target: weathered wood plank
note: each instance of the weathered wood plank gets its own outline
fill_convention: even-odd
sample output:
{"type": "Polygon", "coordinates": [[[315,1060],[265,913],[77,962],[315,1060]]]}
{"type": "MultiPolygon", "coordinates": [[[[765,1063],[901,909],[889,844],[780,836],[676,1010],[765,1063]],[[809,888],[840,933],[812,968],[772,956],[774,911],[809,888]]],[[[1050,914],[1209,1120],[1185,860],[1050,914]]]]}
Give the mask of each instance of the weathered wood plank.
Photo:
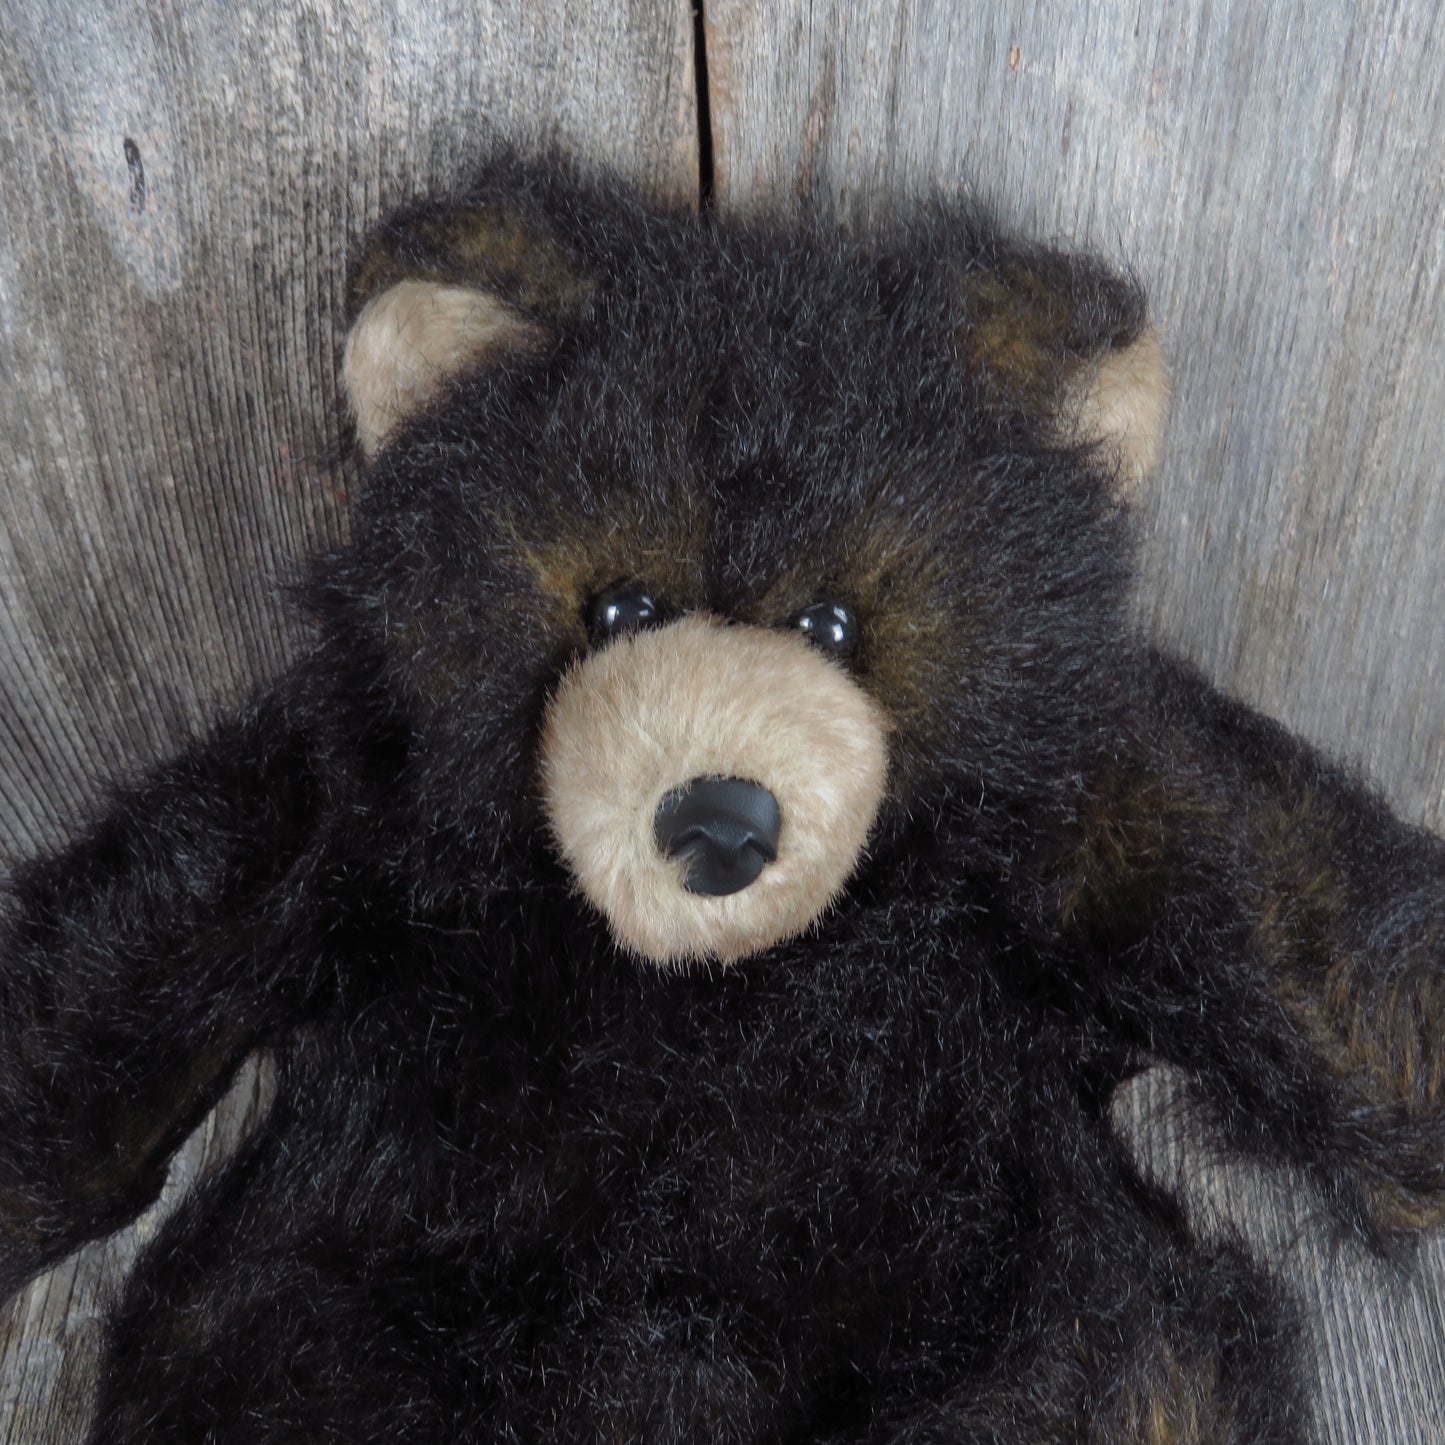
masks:
{"type": "MultiPolygon", "coordinates": [[[[336,387],[341,290],[348,254],[364,230],[405,195],[461,179],[491,136],[611,163],[656,193],[689,201],[697,192],[696,112],[688,0],[635,0],[628,5],[475,5],[466,0],[291,0],[241,8],[211,0],[158,8],[135,0],[75,0],[62,7],[21,0],[0,10],[0,148],[7,180],[0,216],[0,839],[0,865],[64,834],[100,781],[154,758],[293,653],[300,631],[277,595],[302,553],[341,534],[350,469],[336,387]]],[[[0,1320],[0,1443],[65,1445],[84,1431],[104,1313],[154,1216],[39,1280],[0,1320]]],[[[177,1159],[166,1204],[233,1138],[256,1103],[251,1077],[177,1159]]]]}
{"type": "Polygon", "coordinates": [[[279,605],[277,585],[313,543],[339,535],[348,475],[335,388],[341,292],[349,249],[381,213],[412,192],[462,178],[491,135],[613,162],[659,194],[695,195],[698,150],[687,0],[643,0],[625,7],[315,0],[239,8],[214,0],[158,9],[135,0],[79,0],[60,8],[21,1],[0,14],[0,137],[8,178],[0,232],[0,546],[0,861],[57,835],[96,782],[163,752],[257,676],[276,671],[297,642],[296,626],[279,605]]]}
{"type": "Polygon", "coordinates": [[[857,226],[893,197],[938,187],[970,187],[1030,232],[1088,243],[1135,266],[1149,286],[1176,362],[1177,398],[1169,459],[1148,524],[1153,575],[1145,602],[1153,624],[1219,678],[1309,735],[1361,761],[1409,815],[1445,827],[1445,556],[1438,544],[1445,522],[1439,439],[1445,408],[1445,147],[1445,11],[1426,0],[1361,7],[1344,0],[1096,5],[1063,8],[1036,0],[909,0],[897,6],[834,0],[708,0],[706,33],[718,205],[739,210],[807,194],[857,226]]]}
{"type": "MultiPolygon", "coordinates": [[[[907,0],[897,6],[829,0],[707,0],[706,42],[717,205],[738,212],[806,197],[860,228],[894,196],[968,186],[1006,217],[1037,234],[1086,243],[1134,265],[1148,284],[1176,363],[1177,399],[1166,471],[1144,514],[1149,571],[1140,606],[1150,625],[1229,687],[1369,771],[1408,816],[1445,828],[1445,471],[1439,454],[1445,420],[1445,13],[1430,0],[1360,6],[1341,0],[1293,0],[1265,7],[1238,0],[1061,6],[1030,0],[907,0]]],[[[1311,1298],[1323,1374],[1320,1425],[1336,1445],[1432,1445],[1445,1419],[1445,1240],[1431,1247],[1422,1278],[1406,1286],[1343,1256],[1336,1265],[1289,1184],[1219,1170],[1162,1132],[1150,1103],[1168,1095],[1163,1077],[1134,1090],[1119,1111],[1152,1158],[1188,1161],[1188,1188],[1245,1224],[1311,1298]]]]}

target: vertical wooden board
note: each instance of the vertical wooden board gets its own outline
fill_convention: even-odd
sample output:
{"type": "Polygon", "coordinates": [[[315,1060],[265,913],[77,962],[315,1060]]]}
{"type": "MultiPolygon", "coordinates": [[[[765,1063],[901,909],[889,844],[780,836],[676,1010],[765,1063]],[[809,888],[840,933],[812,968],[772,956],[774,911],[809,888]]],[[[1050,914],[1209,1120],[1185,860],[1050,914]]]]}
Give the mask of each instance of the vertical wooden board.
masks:
{"type": "MultiPolygon", "coordinates": [[[[1141,511],[1146,567],[1139,607],[1156,632],[1236,692],[1368,771],[1406,816],[1445,828],[1445,467],[1440,454],[1445,408],[1445,14],[1430,0],[1359,6],[1347,0],[1197,0],[1057,6],[1034,0],[879,0],[707,0],[705,34],[716,205],[735,214],[806,203],[862,230],[896,199],[940,189],[969,192],[1029,233],[1091,247],[1134,268],[1147,284],[1175,361],[1177,394],[1165,475],[1141,511]]],[[[1217,1170],[1198,1150],[1188,1152],[1190,1178],[1285,1268],[1311,1303],[1322,1376],[1320,1432],[1335,1445],[1433,1445],[1445,1415],[1445,1239],[1427,1248],[1422,1277],[1408,1287],[1331,1251],[1285,1183],[1217,1170]]],[[[1147,1088],[1120,1105],[1144,1148],[1160,1146],[1147,1088]]]]}
{"type": "MultiPolygon", "coordinates": [[[[696,104],[689,0],[509,5],[452,0],[284,0],[257,7],[202,0],[162,7],[136,0],[17,0],[0,10],[0,150],[7,171],[0,232],[0,865],[59,838],[101,780],[152,759],[293,653],[301,634],[278,594],[303,552],[340,536],[352,466],[336,386],[343,278],[356,241],[385,210],[415,191],[460,181],[492,138],[608,164],[658,195],[689,204],[697,194],[696,104]]],[[[135,1250],[135,1230],[86,1250],[22,1294],[0,1318],[0,1443],[64,1445],[84,1432],[104,1307],[135,1250]]],[[[255,1101],[245,1085],[176,1161],[177,1189],[242,1126],[255,1101]]]]}
{"type": "Polygon", "coordinates": [[[1176,364],[1177,399],[1166,471],[1145,518],[1149,575],[1143,603],[1157,631],[1229,686],[1339,754],[1359,760],[1409,816],[1445,827],[1445,558],[1445,489],[1438,447],[1445,409],[1445,12],[1428,0],[1359,7],[1348,0],[1294,0],[1270,6],[1197,0],[1062,7],[1025,0],[906,0],[895,6],[830,0],[708,0],[706,35],[717,204],[742,211],[808,197],[858,227],[894,198],[939,187],[971,190],[1031,233],[1089,245],[1134,267],[1147,282],[1176,364]]]}
{"type": "Polygon", "coordinates": [[[633,0],[629,5],[297,0],[251,7],[206,0],[159,8],[139,0],[18,0],[0,12],[0,143],[8,179],[0,220],[0,691],[0,864],[59,834],[97,781],[161,753],[294,650],[299,628],[277,599],[300,554],[339,535],[349,471],[336,384],[342,279],[356,239],[398,199],[464,177],[491,136],[608,163],[657,193],[690,202],[697,192],[697,142],[688,0],[633,0]]]}

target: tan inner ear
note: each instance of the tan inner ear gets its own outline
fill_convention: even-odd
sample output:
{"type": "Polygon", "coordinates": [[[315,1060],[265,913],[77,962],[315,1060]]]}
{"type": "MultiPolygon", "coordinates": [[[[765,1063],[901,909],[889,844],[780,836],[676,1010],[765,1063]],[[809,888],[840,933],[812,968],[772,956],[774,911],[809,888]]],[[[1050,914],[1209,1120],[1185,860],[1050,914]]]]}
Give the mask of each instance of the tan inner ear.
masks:
{"type": "Polygon", "coordinates": [[[1070,386],[1060,414],[1067,441],[1096,445],[1116,471],[1119,500],[1133,501],[1157,472],[1161,460],[1171,392],[1168,364],[1157,331],[1147,326],[1130,346],[1109,350],[1100,360],[1085,367],[1070,386]]]}
{"type": "Polygon", "coordinates": [[[470,288],[416,280],[398,282],[366,303],[347,337],[343,361],[343,384],[350,403],[361,448],[368,458],[374,457],[398,426],[428,405],[452,378],[467,370],[540,345],[542,330],[513,312],[491,294],[470,288]]]}

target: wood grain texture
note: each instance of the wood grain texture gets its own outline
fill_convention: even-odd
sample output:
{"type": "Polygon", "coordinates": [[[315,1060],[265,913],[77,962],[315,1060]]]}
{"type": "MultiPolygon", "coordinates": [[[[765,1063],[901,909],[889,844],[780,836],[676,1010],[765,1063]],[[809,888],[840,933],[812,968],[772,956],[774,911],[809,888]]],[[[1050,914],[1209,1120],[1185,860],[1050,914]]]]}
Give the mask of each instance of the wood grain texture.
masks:
{"type": "MultiPolygon", "coordinates": [[[[492,136],[611,164],[661,196],[695,197],[698,156],[688,0],[632,0],[627,4],[476,4],[469,0],[293,0],[247,7],[206,0],[161,7],[138,0],[16,0],[0,8],[0,382],[0,865],[65,835],[100,784],[159,756],[293,654],[301,635],[280,594],[301,555],[341,534],[352,467],[337,393],[342,287],[350,252],[366,229],[406,195],[461,180],[492,136]]],[[[249,1074],[177,1159],[162,1210],[41,1278],[0,1317],[0,1445],[69,1445],[85,1427],[106,1302],[115,1296],[138,1246],[176,1196],[239,1135],[256,1104],[249,1074]]]]}
{"type": "Polygon", "coordinates": [[[808,195],[858,228],[896,197],[939,189],[970,190],[1032,234],[1090,245],[1134,268],[1147,284],[1176,365],[1177,400],[1165,473],[1147,520],[1151,575],[1143,605],[1153,626],[1222,681],[1311,737],[1362,763],[1408,816],[1445,827],[1445,470],[1440,455],[1445,402],[1445,11],[1430,0],[1360,6],[1345,0],[1107,2],[1066,8],[1036,0],[918,0],[862,5],[850,0],[708,0],[706,33],[718,206],[743,211],[808,195]]]}
{"type": "MultiPolygon", "coordinates": [[[[1143,512],[1148,570],[1139,605],[1147,625],[1228,687],[1369,772],[1406,816],[1445,829],[1445,341],[1445,13],[1431,0],[1358,6],[1346,0],[1187,0],[1059,6],[1040,0],[767,0],[708,0],[706,38],[717,205],[741,213],[805,198],[861,229],[897,196],[966,189],[1030,233],[1088,245],[1133,267],[1147,284],[1175,363],[1177,396],[1164,475],[1143,512]]],[[[1432,1243],[1413,1282],[1398,1280],[1328,1247],[1291,1182],[1218,1167],[1168,1126],[1175,1092],[1162,1074],[1130,1092],[1118,1113],[1146,1154],[1280,1263],[1310,1303],[1321,1382],[1318,1423],[1330,1445],[1439,1445],[1445,1438],[1445,1239],[1432,1243]]]]}
{"type": "Polygon", "coordinates": [[[276,672],[298,641],[278,589],[312,545],[339,535],[349,474],[336,388],[342,285],[351,248],[377,218],[406,196],[463,178],[491,135],[607,160],[662,195],[695,196],[698,150],[687,0],[591,6],[582,25],[575,6],[315,0],[242,7],[211,0],[156,7],[137,0],[17,0],[0,11],[0,147],[7,173],[0,238],[0,624],[0,861],[59,836],[96,783],[161,754],[259,676],[276,672]]]}

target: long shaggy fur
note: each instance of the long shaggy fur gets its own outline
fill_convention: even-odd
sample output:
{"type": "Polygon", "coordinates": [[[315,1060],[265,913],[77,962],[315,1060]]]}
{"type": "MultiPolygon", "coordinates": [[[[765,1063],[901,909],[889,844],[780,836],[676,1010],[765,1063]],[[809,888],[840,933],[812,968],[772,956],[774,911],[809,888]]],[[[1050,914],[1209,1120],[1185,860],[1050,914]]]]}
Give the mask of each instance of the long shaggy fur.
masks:
{"type": "MultiPolygon", "coordinates": [[[[1445,844],[1401,824],[1345,773],[1134,638],[1125,620],[1130,545],[1117,494],[1153,404],[1124,394],[1147,325],[1138,291],[1090,261],[1017,244],[969,212],[927,208],[865,245],[799,222],[749,228],[653,212],[623,191],[503,159],[463,195],[424,200],[380,228],[353,281],[358,310],[409,281],[471,291],[528,327],[526,346],[429,352],[454,361],[390,407],[347,548],[314,566],[315,650],[236,717],[108,806],[74,846],[21,872],[0,935],[0,1284],[9,1289],[153,1198],[170,1151],[254,1047],[277,1055],[277,1101],[235,1159],[190,1198],[142,1258],[112,1329],[96,1442],[359,1441],[912,1442],[1295,1445],[1306,1437],[1289,1306],[1238,1250],[1201,1244],[1176,1206],[1139,1177],[1108,1126],[1115,1086],[1158,1060],[1176,1065],[1236,1152],[1302,1166],[1341,1225],[1381,1248],[1445,1212],[1445,844]],[[839,668],[887,741],[887,768],[866,849],[837,838],[838,894],[810,926],[710,972],[641,965],[589,900],[564,813],[589,778],[544,749],[549,698],[581,700],[563,732],[585,738],[595,668],[585,620],[596,596],[622,579],[646,585],[667,625],[615,654],[689,637],[705,713],[721,707],[733,637],[758,638],[754,690],[804,658],[789,619],[820,600],[844,603],[859,621],[857,650],[814,671],[819,707],[839,668]]],[[[743,726],[738,776],[767,748],[743,726]]]]}

